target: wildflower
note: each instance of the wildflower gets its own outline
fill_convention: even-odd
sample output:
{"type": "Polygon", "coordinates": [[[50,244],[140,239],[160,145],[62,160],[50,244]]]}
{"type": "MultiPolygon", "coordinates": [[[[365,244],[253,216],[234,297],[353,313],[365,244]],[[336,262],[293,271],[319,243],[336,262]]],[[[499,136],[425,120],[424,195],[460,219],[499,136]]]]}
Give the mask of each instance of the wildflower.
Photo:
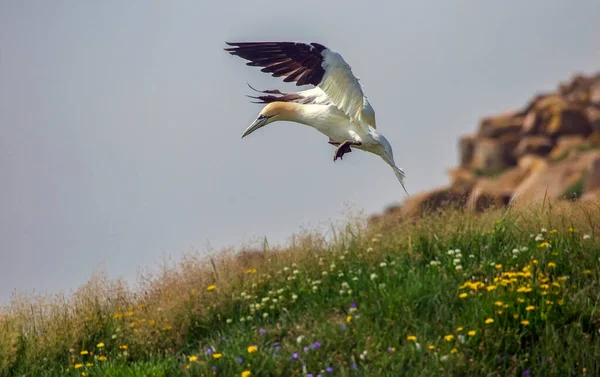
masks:
{"type": "Polygon", "coordinates": [[[81,373],[83,377],[87,377],[88,376],[88,372],[83,371],[82,373],[81,373]]]}
{"type": "Polygon", "coordinates": [[[583,237],[584,241],[585,240],[591,239],[591,235],[587,234],[586,233],[583,237]]]}
{"type": "Polygon", "coordinates": [[[535,309],[535,307],[531,305],[530,305],[526,307],[526,311],[531,311],[535,309]]]}
{"type": "Polygon", "coordinates": [[[461,293],[460,295],[459,293],[459,298],[463,299],[468,297],[468,294],[466,293],[461,293]]]}
{"type": "Polygon", "coordinates": [[[318,350],[316,349],[320,348],[321,344],[320,342],[316,342],[312,344],[311,347],[314,350],[318,350]]]}
{"type": "Polygon", "coordinates": [[[252,345],[247,348],[248,353],[253,353],[258,351],[258,347],[256,345],[252,345]]]}
{"type": "Polygon", "coordinates": [[[591,274],[591,270],[587,269],[586,268],[583,272],[585,273],[583,274],[591,274]]]}
{"type": "Polygon", "coordinates": [[[378,277],[378,275],[374,273],[373,272],[370,276],[371,281],[372,280],[376,280],[378,277]]]}
{"type": "Polygon", "coordinates": [[[472,337],[473,336],[475,336],[477,332],[474,330],[472,330],[467,333],[467,334],[472,337]]]}
{"type": "Polygon", "coordinates": [[[434,350],[435,348],[435,346],[431,345],[429,345],[428,348],[430,350],[434,350]]]}
{"type": "Polygon", "coordinates": [[[264,335],[266,332],[267,331],[263,328],[262,327],[259,331],[260,336],[261,335],[264,335]]]}
{"type": "Polygon", "coordinates": [[[86,367],[90,367],[93,366],[93,363],[88,362],[87,364],[86,362],[86,367]]]}
{"type": "Polygon", "coordinates": [[[417,339],[417,337],[413,335],[408,335],[407,338],[408,341],[416,341],[417,339]]]}
{"type": "Polygon", "coordinates": [[[497,269],[501,269],[502,268],[502,264],[496,264],[495,267],[497,269]]]}
{"type": "Polygon", "coordinates": [[[78,369],[83,367],[83,364],[79,363],[78,363],[73,366],[75,367],[73,368],[78,369]]]}
{"type": "Polygon", "coordinates": [[[128,346],[126,345],[121,345],[118,347],[122,350],[127,350],[128,348],[128,346]]]}
{"type": "Polygon", "coordinates": [[[567,230],[571,233],[577,232],[576,231],[576,229],[572,227],[571,227],[567,230]]]}
{"type": "Polygon", "coordinates": [[[89,352],[86,350],[82,350],[80,353],[80,355],[87,355],[89,352]]]}
{"type": "Polygon", "coordinates": [[[496,301],[495,304],[497,306],[502,306],[503,304],[503,302],[501,301],[496,301]]]}
{"type": "Polygon", "coordinates": [[[98,359],[100,361],[106,361],[107,359],[107,357],[103,355],[101,356],[99,356],[98,359]]]}
{"type": "Polygon", "coordinates": [[[210,285],[207,287],[207,291],[212,291],[216,289],[216,285],[210,285]]]}
{"type": "Polygon", "coordinates": [[[459,351],[455,348],[454,347],[451,351],[451,354],[457,353],[459,351]]]}
{"type": "Polygon", "coordinates": [[[492,318],[487,318],[485,321],[486,324],[490,324],[494,322],[494,319],[492,318]]]}
{"type": "Polygon", "coordinates": [[[246,370],[241,373],[241,377],[247,377],[251,376],[251,372],[247,370],[246,370]]]}
{"type": "Polygon", "coordinates": [[[190,356],[189,359],[190,362],[196,362],[198,360],[197,356],[190,356]]]}
{"type": "Polygon", "coordinates": [[[550,268],[552,268],[556,267],[556,263],[552,262],[549,262],[547,266],[550,268]]]}
{"type": "Polygon", "coordinates": [[[496,289],[497,287],[494,285],[489,285],[486,289],[488,290],[486,291],[491,291],[496,289]]]}
{"type": "Polygon", "coordinates": [[[387,265],[387,263],[385,262],[381,262],[380,265],[380,267],[386,267],[387,265]]]}
{"type": "Polygon", "coordinates": [[[97,348],[103,348],[104,347],[104,343],[102,342],[101,342],[97,344],[97,348]]]}
{"type": "Polygon", "coordinates": [[[540,247],[544,247],[548,248],[551,247],[551,244],[548,242],[545,241],[541,243],[537,246],[540,247]]]}
{"type": "Polygon", "coordinates": [[[454,335],[450,334],[445,336],[444,335],[444,339],[449,342],[453,340],[454,339],[454,335]]]}
{"type": "Polygon", "coordinates": [[[458,332],[459,332],[463,331],[463,327],[459,327],[455,330],[458,332]]]}
{"type": "Polygon", "coordinates": [[[352,316],[348,315],[346,318],[346,323],[350,323],[352,319],[352,316]]]}
{"type": "Polygon", "coordinates": [[[332,373],[333,372],[333,368],[330,366],[329,365],[326,369],[327,374],[328,373],[332,373]]]}
{"type": "Polygon", "coordinates": [[[392,353],[395,352],[396,348],[395,350],[395,347],[388,347],[388,352],[392,353]]]}
{"type": "Polygon", "coordinates": [[[461,271],[463,269],[462,265],[456,265],[455,268],[456,271],[461,271]]]}
{"type": "Polygon", "coordinates": [[[218,359],[222,357],[222,353],[215,353],[211,356],[215,359],[218,359]]]}
{"type": "Polygon", "coordinates": [[[513,318],[516,319],[520,318],[519,317],[519,315],[517,314],[513,314],[513,318]]]}
{"type": "Polygon", "coordinates": [[[530,374],[530,370],[528,369],[522,372],[522,376],[529,376],[530,374]]]}

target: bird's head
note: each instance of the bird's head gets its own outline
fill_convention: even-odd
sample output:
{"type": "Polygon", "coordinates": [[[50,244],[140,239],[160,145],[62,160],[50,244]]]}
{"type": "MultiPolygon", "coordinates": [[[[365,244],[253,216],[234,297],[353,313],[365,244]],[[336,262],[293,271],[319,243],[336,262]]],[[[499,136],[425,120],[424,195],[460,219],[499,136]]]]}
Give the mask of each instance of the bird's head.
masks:
{"type": "Polygon", "coordinates": [[[259,114],[255,121],[244,131],[242,138],[263,127],[267,125],[276,121],[285,120],[291,119],[291,115],[294,111],[294,105],[296,105],[292,103],[280,102],[271,102],[265,106],[259,114]]]}

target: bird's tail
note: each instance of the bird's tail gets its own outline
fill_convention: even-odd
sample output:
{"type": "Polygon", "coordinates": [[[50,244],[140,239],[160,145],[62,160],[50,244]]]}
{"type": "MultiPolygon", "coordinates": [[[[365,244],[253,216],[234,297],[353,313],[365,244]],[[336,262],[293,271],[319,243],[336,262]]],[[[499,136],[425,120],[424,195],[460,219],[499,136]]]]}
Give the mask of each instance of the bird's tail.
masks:
{"type": "Polygon", "coordinates": [[[401,184],[406,194],[410,196],[405,187],[404,182],[405,174],[403,170],[402,169],[395,166],[392,166],[392,168],[397,178],[401,184]]]}

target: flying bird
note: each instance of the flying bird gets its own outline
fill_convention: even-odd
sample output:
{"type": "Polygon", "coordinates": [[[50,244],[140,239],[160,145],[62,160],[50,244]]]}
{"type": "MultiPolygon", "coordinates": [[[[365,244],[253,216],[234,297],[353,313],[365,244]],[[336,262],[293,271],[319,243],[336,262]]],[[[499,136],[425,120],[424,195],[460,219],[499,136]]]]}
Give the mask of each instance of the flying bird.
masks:
{"type": "Polygon", "coordinates": [[[364,94],[362,86],[352,72],[351,68],[339,53],[318,43],[288,42],[225,42],[229,46],[225,51],[249,61],[245,65],[260,67],[262,72],[270,73],[274,77],[284,77],[283,82],[295,82],[296,86],[311,85],[315,88],[290,93],[273,90],[259,91],[249,87],[262,94],[252,98],[265,105],[254,122],[243,132],[243,138],[268,124],[278,121],[292,121],[312,127],[329,137],[329,143],[337,147],[333,156],[333,161],[352,151],[352,147],[378,155],[391,167],[408,196],[404,183],[405,172],[394,163],[392,147],[386,138],[377,130],[374,110],[364,94]]]}

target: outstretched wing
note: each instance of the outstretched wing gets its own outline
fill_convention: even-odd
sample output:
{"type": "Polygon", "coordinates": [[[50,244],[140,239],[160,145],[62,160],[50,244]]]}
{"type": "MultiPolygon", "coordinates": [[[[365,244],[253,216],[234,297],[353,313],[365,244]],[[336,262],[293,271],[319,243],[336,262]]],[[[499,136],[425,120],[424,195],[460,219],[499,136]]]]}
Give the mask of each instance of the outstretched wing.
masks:
{"type": "Polygon", "coordinates": [[[282,42],[246,42],[232,43],[226,42],[231,48],[224,49],[231,53],[249,61],[246,65],[263,67],[262,72],[270,73],[274,77],[284,76],[284,82],[296,82],[297,86],[310,84],[318,87],[326,94],[334,105],[354,120],[376,127],[375,116],[373,109],[365,97],[361,85],[353,74],[350,67],[340,54],[318,43],[282,42]]]}

